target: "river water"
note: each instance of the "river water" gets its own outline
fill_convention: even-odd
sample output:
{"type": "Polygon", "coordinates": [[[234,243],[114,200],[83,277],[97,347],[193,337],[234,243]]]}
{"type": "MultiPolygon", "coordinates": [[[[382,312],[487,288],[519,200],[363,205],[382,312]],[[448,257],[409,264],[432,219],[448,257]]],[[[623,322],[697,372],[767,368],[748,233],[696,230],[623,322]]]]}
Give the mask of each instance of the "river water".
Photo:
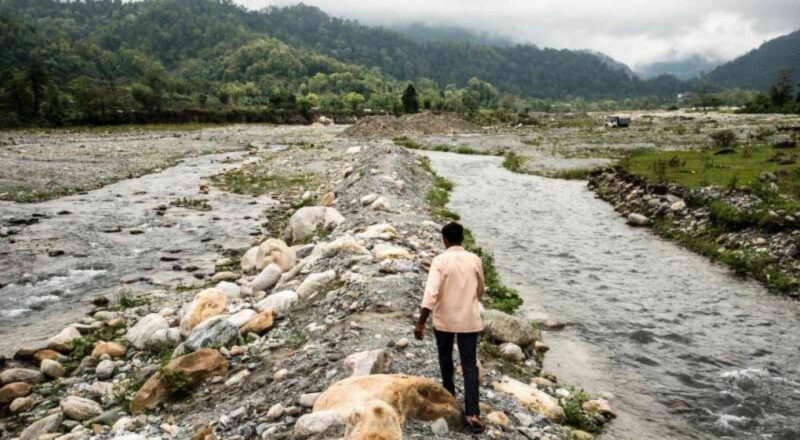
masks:
{"type": "Polygon", "coordinates": [[[655,236],[646,229],[631,228],[607,203],[595,198],[583,182],[567,181],[511,173],[501,167],[499,158],[427,152],[438,172],[456,183],[450,204],[481,243],[494,252],[499,270],[507,282],[520,290],[525,302],[521,313],[531,318],[560,320],[571,324],[565,330],[545,333],[545,343],[551,347],[544,368],[596,395],[611,393],[611,404],[621,414],[603,437],[618,440],[683,439],[800,439],[800,351],[798,323],[800,303],[773,295],[754,282],[735,277],[726,269],[655,236]]]}
{"type": "Polygon", "coordinates": [[[208,177],[241,164],[245,153],[225,153],[191,158],[161,172],[118,182],[94,191],[40,203],[22,204],[0,201],[0,223],[7,223],[15,219],[36,219],[35,223],[25,226],[15,226],[20,232],[12,238],[0,241],[0,354],[9,354],[24,344],[35,343],[55,334],[88,310],[87,302],[100,293],[112,297],[124,290],[134,292],[161,288],[202,284],[214,273],[214,263],[226,250],[246,248],[261,232],[264,208],[275,201],[266,196],[257,197],[228,193],[211,188],[209,194],[199,194],[199,185],[208,177]],[[171,202],[184,198],[206,199],[213,209],[209,212],[170,206],[171,202]]]}

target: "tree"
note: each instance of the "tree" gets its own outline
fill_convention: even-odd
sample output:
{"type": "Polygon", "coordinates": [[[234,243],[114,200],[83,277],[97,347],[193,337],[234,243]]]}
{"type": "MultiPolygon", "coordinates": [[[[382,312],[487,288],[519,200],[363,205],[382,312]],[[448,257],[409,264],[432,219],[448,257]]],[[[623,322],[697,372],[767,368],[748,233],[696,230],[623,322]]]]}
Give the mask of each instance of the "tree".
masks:
{"type": "Polygon", "coordinates": [[[139,83],[134,83],[131,87],[131,97],[137,102],[146,110],[151,111],[160,109],[161,103],[161,95],[155,92],[152,88],[147,85],[139,83]]]}
{"type": "Polygon", "coordinates": [[[365,102],[364,96],[358,93],[353,92],[349,92],[342,97],[344,101],[351,110],[356,111],[358,108],[358,106],[365,102]]]}
{"type": "Polygon", "coordinates": [[[46,94],[46,89],[48,82],[47,74],[39,61],[35,60],[29,65],[26,77],[30,85],[30,89],[33,96],[33,114],[38,115],[46,94]]]}
{"type": "Polygon", "coordinates": [[[769,88],[769,93],[773,106],[779,111],[785,107],[791,100],[794,93],[794,88],[792,80],[793,72],[791,69],[783,69],[780,73],[777,82],[769,88]]]}
{"type": "Polygon", "coordinates": [[[409,84],[405,90],[402,95],[403,113],[419,113],[419,103],[417,97],[417,93],[415,88],[413,84],[409,84]]]}

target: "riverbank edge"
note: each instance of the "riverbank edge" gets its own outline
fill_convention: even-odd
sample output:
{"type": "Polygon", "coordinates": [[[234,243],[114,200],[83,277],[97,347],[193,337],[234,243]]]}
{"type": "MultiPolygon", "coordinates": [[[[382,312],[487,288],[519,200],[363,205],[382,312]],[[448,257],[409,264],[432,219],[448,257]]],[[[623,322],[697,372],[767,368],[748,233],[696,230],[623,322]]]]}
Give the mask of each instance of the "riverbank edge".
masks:
{"type": "MultiPolygon", "coordinates": [[[[41,352],[55,362],[62,361],[68,375],[63,379],[47,379],[44,383],[36,385],[33,392],[44,398],[49,409],[45,414],[61,414],[57,409],[63,410],[70,405],[64,403],[66,389],[83,384],[88,385],[94,378],[98,358],[89,354],[98,343],[119,341],[124,345],[128,330],[145,314],[163,312],[165,307],[172,307],[173,314],[179,306],[190,304],[195,292],[160,292],[140,297],[118,296],[109,303],[100,298],[87,317],[69,327],[74,331],[66,332],[80,335],[68,340],[62,336],[59,347],[52,340],[46,345],[52,348],[39,347],[35,350],[28,346],[20,350],[14,360],[10,361],[11,365],[29,365],[37,359],[36,355],[41,352]],[[75,371],[78,375],[72,376],[75,371]]],[[[128,348],[128,353],[120,360],[115,361],[119,370],[130,369],[132,364],[144,364],[143,369],[164,373],[172,353],[167,346],[159,346],[157,350],[128,348]]],[[[596,416],[584,410],[583,405],[589,398],[581,391],[573,390],[568,397],[562,396],[557,397],[567,414],[568,420],[578,420],[591,414],[591,418],[576,423],[587,423],[586,428],[591,428],[588,423],[594,423],[596,416]]],[[[229,349],[223,346],[219,350],[231,364],[231,370],[242,372],[243,365],[236,361],[237,355],[232,351],[250,353],[266,340],[248,338],[246,343],[239,340],[240,344],[229,349]]],[[[133,399],[143,380],[134,380],[114,389],[114,400],[126,403],[133,399]]],[[[104,413],[98,416],[108,416],[102,420],[92,418],[85,424],[71,422],[61,428],[69,427],[75,430],[64,438],[79,439],[83,427],[100,423],[108,423],[109,417],[116,418],[110,425],[116,425],[122,413],[115,416],[104,413]]],[[[501,371],[513,363],[502,358],[501,348],[493,343],[482,344],[482,352],[492,355],[501,371]]],[[[314,247],[349,237],[347,230],[335,230],[323,239],[328,241],[315,240],[314,247]]],[[[179,375],[169,377],[170,387],[180,388],[180,392],[186,392],[185,376],[179,375]]],[[[302,314],[317,315],[326,313],[315,309],[313,304],[304,304],[296,311],[302,314]]],[[[377,309],[388,317],[399,312],[395,308],[385,310],[377,309]]],[[[219,264],[224,270],[217,273],[228,273],[236,265],[219,264]]],[[[568,431],[572,438],[587,438],[578,431],[568,431]]],[[[226,387],[236,376],[241,380],[245,377],[237,373],[225,382],[226,387]]],[[[343,288],[340,284],[334,284],[328,294],[343,288]]],[[[355,173],[359,175],[370,175],[370,170],[365,169],[355,173]]],[[[231,427],[218,424],[220,430],[225,433],[231,427]]],[[[558,389],[571,388],[564,385],[559,385],[549,391],[554,392],[558,389]]],[[[171,425],[174,421],[168,423],[166,428],[162,425],[161,429],[179,429],[171,425]]],[[[332,260],[330,264],[342,264],[341,260],[332,260]]],[[[361,339],[367,340],[371,335],[361,334],[361,339]]],[[[118,405],[112,405],[111,411],[119,411],[118,405]]],[[[347,268],[336,268],[337,272],[345,272],[347,268]]],[[[14,423],[20,430],[26,425],[14,423]]],[[[125,422],[137,422],[137,418],[129,419],[125,422]]],[[[291,343],[296,350],[300,343],[291,343]]],[[[547,347],[539,346],[540,351],[544,352],[547,347]]],[[[432,242],[427,245],[435,248],[436,244],[432,242]]],[[[427,202],[422,199],[419,208],[427,202]]],[[[352,176],[354,171],[350,170],[346,173],[352,176]]],[[[403,167],[397,167],[397,171],[403,171],[403,167]]],[[[146,427],[152,423],[147,422],[142,425],[146,427]]],[[[543,375],[555,380],[552,375],[543,375]]],[[[50,417],[37,419],[42,421],[50,417]]],[[[508,371],[512,374],[519,371],[508,371]]],[[[168,313],[167,317],[175,316],[168,313]]]]}
{"type": "Polygon", "coordinates": [[[712,203],[720,200],[721,189],[712,188],[688,189],[679,185],[653,185],[643,178],[629,173],[619,166],[594,171],[588,175],[588,187],[599,198],[609,203],[633,226],[649,227],[656,235],[676,243],[713,261],[724,265],[740,276],[751,276],[773,292],[800,299],[800,263],[796,262],[800,255],[796,242],[800,236],[800,230],[774,233],[757,228],[747,228],[737,231],[729,231],[715,225],[712,219],[712,203]]]}

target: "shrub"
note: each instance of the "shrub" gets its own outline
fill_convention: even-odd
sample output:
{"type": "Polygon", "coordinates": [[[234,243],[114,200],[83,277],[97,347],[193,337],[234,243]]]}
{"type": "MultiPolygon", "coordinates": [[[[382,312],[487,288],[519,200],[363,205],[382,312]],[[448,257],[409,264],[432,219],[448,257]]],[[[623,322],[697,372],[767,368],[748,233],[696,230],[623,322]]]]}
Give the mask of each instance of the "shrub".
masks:
{"type": "Polygon", "coordinates": [[[710,213],[710,218],[713,224],[727,230],[733,231],[743,229],[757,224],[750,212],[741,210],[735,206],[720,200],[715,200],[709,205],[710,213]]]}
{"type": "Polygon", "coordinates": [[[731,148],[735,146],[737,142],[737,137],[735,133],[729,129],[721,130],[711,134],[710,137],[712,140],[715,147],[720,148],[731,148]]]}
{"type": "Polygon", "coordinates": [[[523,171],[523,166],[527,159],[513,152],[508,152],[503,162],[503,166],[510,171],[519,173],[523,171]]]}

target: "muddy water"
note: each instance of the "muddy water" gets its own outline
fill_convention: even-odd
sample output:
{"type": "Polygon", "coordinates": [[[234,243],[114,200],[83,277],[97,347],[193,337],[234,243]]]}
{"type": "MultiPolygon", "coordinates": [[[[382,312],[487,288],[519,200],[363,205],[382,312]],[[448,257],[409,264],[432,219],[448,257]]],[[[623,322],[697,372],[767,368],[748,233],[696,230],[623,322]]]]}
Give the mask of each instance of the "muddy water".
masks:
{"type": "Polygon", "coordinates": [[[800,313],[800,303],[769,294],[758,284],[734,277],[726,269],[654,236],[646,230],[631,228],[607,204],[594,198],[585,184],[510,173],[500,167],[497,158],[430,153],[435,169],[456,184],[450,203],[481,242],[494,251],[500,271],[509,282],[520,290],[526,302],[522,313],[534,318],[548,318],[572,323],[564,331],[547,333],[544,340],[551,348],[544,368],[594,393],[612,393],[611,403],[621,414],[605,437],[608,439],[799,439],[800,433],[800,353],[797,324],[800,313]]]}
{"type": "Polygon", "coordinates": [[[13,226],[20,233],[0,240],[0,352],[7,355],[21,345],[51,336],[86,312],[88,301],[99,294],[114,296],[124,289],[134,292],[159,288],[203,284],[213,273],[214,263],[226,249],[240,249],[249,245],[262,226],[264,208],[274,201],[269,198],[233,194],[212,189],[209,194],[199,194],[199,185],[205,178],[241,164],[243,159],[242,152],[196,157],[158,173],[119,182],[88,193],[35,204],[0,203],[0,224],[8,224],[15,219],[36,221],[26,226],[13,226]],[[208,212],[170,206],[171,202],[183,197],[206,199],[213,209],[208,212]]]}

